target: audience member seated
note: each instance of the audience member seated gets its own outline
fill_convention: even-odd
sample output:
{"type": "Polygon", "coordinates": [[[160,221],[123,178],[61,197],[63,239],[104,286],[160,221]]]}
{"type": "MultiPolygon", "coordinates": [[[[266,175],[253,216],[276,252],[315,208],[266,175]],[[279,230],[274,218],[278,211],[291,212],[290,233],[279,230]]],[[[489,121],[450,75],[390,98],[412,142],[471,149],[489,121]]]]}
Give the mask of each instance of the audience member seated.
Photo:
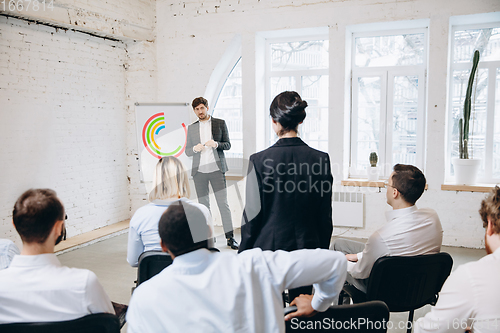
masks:
{"type": "Polygon", "coordinates": [[[22,194],[14,205],[13,218],[14,225],[22,240],[23,244],[21,254],[14,257],[12,263],[7,269],[0,271],[0,323],[62,321],[75,319],[93,313],[115,313],[111,302],[93,272],[83,269],[69,268],[61,265],[54,252],[54,246],[61,241],[64,231],[64,207],[54,191],[47,189],[31,189],[22,194]]]}
{"type": "Polygon", "coordinates": [[[211,237],[209,228],[202,212],[199,207],[187,202],[181,201],[171,205],[161,218],[159,228],[162,249],[170,254],[174,259],[173,263],[157,275],[140,285],[133,293],[127,314],[128,332],[284,332],[283,308],[281,295],[284,289],[314,284],[315,294],[305,302],[297,302],[298,310],[293,316],[309,316],[318,311],[325,311],[338,296],[346,277],[346,260],[344,254],[323,249],[291,251],[263,251],[259,248],[247,250],[239,254],[224,252],[210,252],[207,248],[207,239],[211,237]]]}
{"type": "Polygon", "coordinates": [[[18,248],[11,240],[5,239],[0,239],[0,270],[7,268],[10,264],[12,260],[15,255],[20,254],[20,252],[18,248]]]}
{"type": "Polygon", "coordinates": [[[415,327],[415,333],[436,332],[464,332],[466,327],[473,332],[489,333],[500,332],[500,285],[499,281],[500,273],[500,189],[497,185],[490,194],[483,200],[479,211],[485,228],[485,247],[488,255],[477,261],[467,263],[458,267],[448,278],[442,288],[437,303],[426,316],[418,320],[415,327]]]}
{"type": "Polygon", "coordinates": [[[388,203],[394,210],[386,212],[387,223],[381,228],[371,235],[365,244],[345,239],[337,239],[331,247],[331,249],[345,253],[348,261],[348,267],[347,282],[361,291],[366,293],[366,284],[372,268],[377,259],[384,256],[410,256],[439,253],[441,248],[443,231],[438,215],[434,210],[426,208],[420,210],[414,205],[424,192],[426,181],[425,176],[417,167],[410,165],[396,164],[386,184],[387,191],[386,195],[388,203]]]}
{"type": "MultiPolygon", "coordinates": [[[[144,251],[157,250],[161,250],[160,241],[160,237],[158,233],[158,223],[161,216],[173,201],[179,200],[181,198],[187,202],[190,192],[187,173],[181,161],[172,156],[160,158],[156,166],[154,176],[153,188],[148,197],[150,203],[138,209],[133,216],[130,222],[128,241],[127,260],[132,267],[137,267],[139,257],[144,251]]],[[[199,204],[207,220],[211,222],[211,215],[207,208],[203,209],[199,204]]]]}

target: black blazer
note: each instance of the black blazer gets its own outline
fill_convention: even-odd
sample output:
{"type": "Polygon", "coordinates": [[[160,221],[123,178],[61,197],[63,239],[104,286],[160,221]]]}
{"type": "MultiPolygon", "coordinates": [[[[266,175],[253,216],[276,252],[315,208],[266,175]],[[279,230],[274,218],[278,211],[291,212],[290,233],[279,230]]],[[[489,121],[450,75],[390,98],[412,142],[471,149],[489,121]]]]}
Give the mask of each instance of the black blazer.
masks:
{"type": "Polygon", "coordinates": [[[328,154],[311,148],[299,138],[285,138],[279,140],[271,147],[263,151],[250,156],[247,178],[246,201],[241,230],[242,237],[239,251],[258,247],[264,250],[287,250],[323,248],[328,249],[333,229],[332,218],[332,192],[333,178],[328,154]]]}
{"type": "MultiPolygon", "coordinates": [[[[222,173],[225,173],[228,169],[224,153],[224,150],[229,150],[231,147],[228,130],[224,120],[212,117],[211,118],[212,139],[218,143],[218,147],[213,149],[214,151],[214,155],[217,165],[222,173]]],[[[193,177],[198,171],[200,160],[200,154],[193,151],[193,147],[199,143],[200,143],[200,137],[199,120],[188,126],[187,140],[185,154],[190,157],[193,156],[192,175],[193,177]]]]}

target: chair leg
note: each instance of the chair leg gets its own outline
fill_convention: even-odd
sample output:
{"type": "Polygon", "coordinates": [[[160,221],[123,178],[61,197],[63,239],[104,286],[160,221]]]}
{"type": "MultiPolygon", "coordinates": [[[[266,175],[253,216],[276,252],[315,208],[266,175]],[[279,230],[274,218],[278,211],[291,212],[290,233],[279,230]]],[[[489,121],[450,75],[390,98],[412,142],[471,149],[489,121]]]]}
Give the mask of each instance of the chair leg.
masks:
{"type": "Polygon", "coordinates": [[[343,299],[346,293],[342,290],[339,295],[338,301],[338,305],[343,305],[343,299]]]}
{"type": "Polygon", "coordinates": [[[413,324],[414,310],[410,310],[407,324],[407,333],[411,333],[412,332],[413,324]]]}

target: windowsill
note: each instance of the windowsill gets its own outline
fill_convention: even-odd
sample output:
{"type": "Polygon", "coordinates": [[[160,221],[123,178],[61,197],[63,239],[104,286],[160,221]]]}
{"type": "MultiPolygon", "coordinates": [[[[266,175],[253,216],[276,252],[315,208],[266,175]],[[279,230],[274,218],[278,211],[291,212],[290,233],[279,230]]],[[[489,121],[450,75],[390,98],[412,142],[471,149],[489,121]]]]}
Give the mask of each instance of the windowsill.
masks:
{"type": "MultiPolygon", "coordinates": [[[[373,181],[369,181],[366,179],[348,179],[346,180],[342,180],[341,183],[342,186],[366,187],[377,187],[381,188],[385,187],[385,181],[383,180],[373,181]]],[[[428,184],[425,185],[425,190],[429,189],[428,188],[428,184]]]]}
{"type": "Polygon", "coordinates": [[[489,184],[467,185],[445,184],[441,184],[441,190],[445,191],[470,192],[485,192],[483,193],[490,192],[495,186],[495,184],[489,184]]]}
{"type": "Polygon", "coordinates": [[[383,180],[373,181],[369,181],[366,179],[349,179],[345,180],[342,180],[341,183],[342,186],[346,186],[365,187],[385,187],[384,182],[383,180]]]}
{"type": "Polygon", "coordinates": [[[240,181],[244,179],[244,177],[240,175],[236,175],[232,174],[234,175],[226,175],[225,177],[227,181],[240,181]]]}

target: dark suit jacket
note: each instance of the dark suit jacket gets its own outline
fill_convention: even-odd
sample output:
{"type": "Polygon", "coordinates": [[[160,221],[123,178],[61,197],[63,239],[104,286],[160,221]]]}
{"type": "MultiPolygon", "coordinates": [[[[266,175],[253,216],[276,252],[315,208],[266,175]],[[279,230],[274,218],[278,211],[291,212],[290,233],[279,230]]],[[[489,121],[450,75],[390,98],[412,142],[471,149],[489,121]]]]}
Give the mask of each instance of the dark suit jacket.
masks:
{"type": "Polygon", "coordinates": [[[310,249],[319,248],[328,249],[333,229],[332,220],[332,190],[333,180],[328,154],[311,148],[299,138],[287,138],[278,140],[276,144],[265,150],[250,156],[247,180],[246,201],[241,230],[242,237],[239,251],[257,247],[263,250],[284,250],[289,251],[306,248],[310,249]]]}
{"type": "MultiPolygon", "coordinates": [[[[227,127],[224,120],[212,117],[211,118],[212,139],[218,143],[218,148],[213,148],[214,152],[214,155],[217,165],[222,173],[225,173],[228,169],[224,153],[224,150],[229,150],[231,146],[227,127]]],[[[196,144],[200,143],[200,137],[199,120],[188,126],[187,140],[185,154],[190,157],[193,156],[192,175],[193,177],[198,171],[200,160],[200,153],[194,153],[193,148],[196,144]]]]}

